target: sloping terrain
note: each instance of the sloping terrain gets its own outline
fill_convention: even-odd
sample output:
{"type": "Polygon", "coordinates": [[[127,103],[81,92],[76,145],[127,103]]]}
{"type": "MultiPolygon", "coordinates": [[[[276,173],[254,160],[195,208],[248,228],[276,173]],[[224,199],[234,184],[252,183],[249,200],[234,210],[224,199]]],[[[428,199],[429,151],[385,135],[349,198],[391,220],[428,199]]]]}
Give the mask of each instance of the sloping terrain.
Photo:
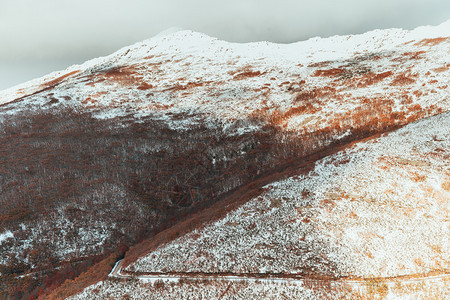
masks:
{"type": "Polygon", "coordinates": [[[143,272],[269,273],[314,274],[330,277],[391,277],[448,270],[449,265],[448,216],[448,202],[450,195],[450,114],[446,113],[407,126],[387,136],[357,144],[347,150],[317,161],[315,168],[305,175],[294,176],[268,185],[264,193],[248,202],[222,219],[200,230],[196,230],[157,249],[129,266],[124,270],[143,272]]]}
{"type": "Polygon", "coordinates": [[[115,270],[114,277],[88,288],[73,299],[121,297],[127,295],[131,298],[170,299],[176,295],[210,299],[275,298],[282,294],[289,299],[346,298],[446,298],[449,277],[448,202],[450,195],[450,113],[444,113],[407,126],[393,133],[353,145],[345,150],[317,161],[312,171],[269,184],[263,193],[217,221],[160,246],[123,269],[120,273],[115,270]]]}
{"type": "MultiPolygon", "coordinates": [[[[449,93],[449,21],[439,26],[419,28],[413,31],[395,30],[374,31],[361,35],[315,39],[287,45],[265,43],[233,44],[189,31],[183,31],[155,37],[120,50],[112,55],[69,68],[0,93],[0,272],[3,278],[1,291],[18,298],[50,289],[85,270],[89,265],[115,251],[123,252],[127,247],[156,234],[218,201],[226,202],[229,196],[259,180],[275,179],[287,168],[294,168],[312,160],[322,158],[355,141],[393,130],[416,120],[446,112],[450,106],[449,93]]],[[[189,271],[172,260],[167,271],[187,271],[305,272],[329,276],[381,276],[397,272],[398,266],[388,270],[356,269],[355,265],[337,266],[327,255],[333,254],[335,261],[353,251],[342,246],[341,252],[323,252],[324,257],[307,259],[303,264],[288,266],[270,261],[276,260],[276,251],[263,243],[254,249],[254,256],[266,252],[267,258],[244,265],[231,266],[232,260],[222,259],[219,265],[204,265],[201,261],[193,262],[189,271]]],[[[157,260],[142,259],[142,272],[162,271],[157,260]]],[[[311,247],[319,251],[333,244],[322,231],[319,241],[311,247]]],[[[350,194],[330,190],[329,210],[340,196],[352,199],[350,194]]],[[[304,209],[305,217],[313,227],[316,206],[304,209]]],[[[309,195],[311,203],[324,201],[322,193],[309,195]]],[[[423,262],[423,268],[430,268],[442,258],[423,262]]],[[[282,208],[285,201],[276,198],[273,205],[282,208]]],[[[417,265],[407,265],[404,270],[421,270],[417,265]]],[[[230,226],[242,234],[244,226],[230,226]]],[[[368,266],[382,260],[364,260],[368,266]]],[[[332,230],[341,226],[337,223],[326,227],[332,230]]],[[[300,212],[297,207],[285,216],[300,212]]]]}
{"type": "Polygon", "coordinates": [[[302,281],[286,281],[270,283],[263,280],[255,281],[241,281],[232,283],[218,278],[214,280],[199,280],[185,279],[177,281],[160,280],[153,283],[148,281],[135,279],[117,280],[109,280],[90,287],[83,292],[69,299],[166,299],[256,299],[304,299],[308,300],[317,299],[439,299],[447,299],[449,294],[444,291],[448,288],[448,282],[441,278],[424,281],[420,280],[414,281],[396,281],[390,282],[374,280],[356,284],[302,281]]]}

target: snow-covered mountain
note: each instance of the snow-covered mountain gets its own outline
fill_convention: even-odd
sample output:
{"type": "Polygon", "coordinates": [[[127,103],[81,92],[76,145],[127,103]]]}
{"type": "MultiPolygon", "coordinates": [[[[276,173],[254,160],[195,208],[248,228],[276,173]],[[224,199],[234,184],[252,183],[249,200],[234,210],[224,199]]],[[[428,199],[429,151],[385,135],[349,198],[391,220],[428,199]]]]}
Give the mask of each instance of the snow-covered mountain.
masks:
{"type": "MultiPolygon", "coordinates": [[[[310,120],[297,110],[279,121],[289,129],[295,130],[328,125],[327,119],[334,120],[341,114],[364,105],[369,106],[376,96],[380,106],[411,115],[405,108],[418,104],[424,107],[446,105],[445,93],[448,80],[448,34],[450,21],[435,27],[421,27],[411,31],[397,29],[372,31],[362,35],[346,36],[336,36],[326,39],[314,38],[307,41],[284,45],[265,42],[242,44],[228,43],[193,31],[180,31],[157,36],[153,38],[122,49],[109,56],[96,59],[6,90],[0,93],[1,104],[26,97],[26,102],[38,107],[47,103],[44,96],[51,93],[56,99],[70,96],[71,105],[88,109],[94,112],[94,116],[101,118],[129,115],[139,118],[157,112],[173,126],[183,126],[196,121],[195,117],[180,121],[172,120],[165,115],[182,113],[208,116],[223,121],[248,118],[257,112],[271,114],[278,110],[283,113],[308,104],[321,112],[322,118],[310,120]],[[414,99],[408,100],[402,99],[402,92],[410,93],[414,99]],[[306,102],[312,99],[318,99],[313,104],[306,102]]],[[[17,106],[10,104],[10,109],[17,106]]]]}
{"type": "Polygon", "coordinates": [[[37,294],[41,288],[49,291],[68,278],[72,278],[100,259],[144,240],[125,256],[124,273],[182,272],[284,274],[330,278],[403,276],[448,270],[447,249],[448,143],[450,21],[434,27],[421,27],[411,31],[397,29],[372,31],[361,35],[321,38],[285,45],[264,42],[245,44],[228,43],[193,31],[172,31],[122,49],[109,56],[95,59],[0,92],[0,271],[6,278],[3,291],[14,296],[37,294]]]}
{"type": "Polygon", "coordinates": [[[378,299],[445,298],[448,290],[449,267],[448,202],[450,198],[450,113],[445,113],[407,125],[396,132],[356,144],[342,151],[319,160],[309,172],[299,169],[298,174],[265,186],[263,193],[217,220],[166,243],[158,243],[146,254],[131,262],[122,272],[124,278],[140,277],[131,282],[108,279],[90,287],[72,299],[99,299],[128,294],[131,298],[168,299],[172,297],[213,298],[249,299],[276,298],[281,294],[291,299],[346,298],[378,299]],[[182,275],[191,280],[173,284],[163,274],[182,275]],[[240,280],[226,281],[230,274],[238,274],[240,280]],[[217,274],[205,281],[201,274],[217,274]],[[154,282],[158,275],[167,282],[154,282]]]}

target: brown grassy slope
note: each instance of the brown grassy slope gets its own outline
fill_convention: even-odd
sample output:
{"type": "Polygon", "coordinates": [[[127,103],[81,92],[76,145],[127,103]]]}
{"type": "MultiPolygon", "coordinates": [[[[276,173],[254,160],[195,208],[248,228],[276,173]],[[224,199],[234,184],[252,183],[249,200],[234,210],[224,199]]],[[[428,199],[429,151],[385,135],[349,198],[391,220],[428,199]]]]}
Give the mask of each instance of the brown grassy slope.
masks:
{"type": "Polygon", "coordinates": [[[60,286],[49,294],[41,293],[38,299],[46,299],[51,300],[64,299],[72,295],[74,295],[82,291],[86,287],[100,281],[105,280],[112,269],[119,256],[117,253],[113,253],[108,257],[100,262],[94,265],[75,279],[68,279],[60,286]]]}

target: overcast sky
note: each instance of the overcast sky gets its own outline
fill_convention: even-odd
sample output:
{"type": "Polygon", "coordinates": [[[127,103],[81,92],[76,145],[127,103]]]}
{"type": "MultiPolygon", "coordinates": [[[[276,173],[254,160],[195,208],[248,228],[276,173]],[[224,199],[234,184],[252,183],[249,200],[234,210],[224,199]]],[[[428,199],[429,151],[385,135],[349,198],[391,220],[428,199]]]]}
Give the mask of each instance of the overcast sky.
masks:
{"type": "Polygon", "coordinates": [[[329,36],[337,34],[355,34],[378,28],[382,29],[395,27],[409,29],[424,25],[437,25],[450,18],[450,0],[218,0],[26,0],[0,0],[0,90],[76,63],[81,63],[91,58],[109,54],[122,47],[150,37],[170,27],[178,27],[198,31],[229,41],[243,42],[264,40],[283,43],[294,42],[316,36],[329,36]]]}

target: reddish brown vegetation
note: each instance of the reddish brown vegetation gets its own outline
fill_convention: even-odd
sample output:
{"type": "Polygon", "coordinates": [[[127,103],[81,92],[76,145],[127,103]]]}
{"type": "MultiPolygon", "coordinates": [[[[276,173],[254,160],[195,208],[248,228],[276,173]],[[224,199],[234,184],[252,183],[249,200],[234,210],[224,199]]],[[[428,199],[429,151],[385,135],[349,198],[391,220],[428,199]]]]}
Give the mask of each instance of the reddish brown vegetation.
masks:
{"type": "Polygon", "coordinates": [[[282,115],[280,120],[278,122],[285,120],[291,117],[296,115],[308,113],[309,114],[313,114],[321,110],[319,108],[315,106],[310,103],[306,103],[306,104],[299,106],[290,108],[289,110],[282,115]]]}
{"type": "Polygon", "coordinates": [[[438,38],[436,38],[424,39],[414,44],[414,45],[419,46],[434,46],[439,44],[448,40],[448,38],[440,37],[438,38]]]}
{"type": "Polygon", "coordinates": [[[332,69],[320,70],[316,70],[316,71],[313,76],[314,76],[333,77],[341,74],[345,72],[346,72],[346,70],[341,68],[334,68],[332,69]]]}
{"type": "Polygon", "coordinates": [[[79,70],[75,70],[77,71],[73,71],[66,74],[57,78],[47,82],[43,84],[43,87],[46,88],[53,87],[57,85],[63,81],[63,80],[72,75],[76,74],[80,72],[79,70]]]}
{"type": "Polygon", "coordinates": [[[409,60],[410,59],[423,59],[422,53],[423,54],[427,53],[425,52],[427,51],[416,51],[414,52],[406,52],[401,55],[405,57],[409,60]]]}
{"type": "MultiPolygon", "coordinates": [[[[48,299],[45,295],[61,285],[67,278],[74,278],[85,271],[90,267],[94,265],[93,269],[102,273],[90,272],[91,281],[89,282],[94,284],[96,279],[103,278],[102,276],[109,274],[102,263],[99,268],[95,265],[105,258],[102,255],[98,256],[91,256],[82,260],[77,260],[65,262],[59,266],[59,271],[38,270],[22,277],[17,277],[27,271],[29,271],[26,266],[17,262],[9,265],[14,266],[13,270],[0,266],[0,270],[2,274],[0,282],[0,299],[32,299],[41,298],[48,299]]],[[[118,253],[114,253],[110,257],[118,257],[118,253]]],[[[34,250],[32,253],[38,251],[34,250]]],[[[88,282],[86,279],[84,282],[88,282]]]]}
{"type": "Polygon", "coordinates": [[[408,85],[414,83],[416,80],[412,78],[411,79],[411,75],[408,76],[407,74],[403,73],[398,75],[397,75],[392,82],[391,85],[408,85]]]}
{"type": "Polygon", "coordinates": [[[259,71],[246,71],[235,75],[233,79],[234,80],[242,80],[247,78],[256,77],[261,75],[265,73],[265,72],[263,73],[259,71]]]}
{"type": "Polygon", "coordinates": [[[146,83],[144,83],[142,84],[136,88],[140,90],[145,90],[152,89],[153,87],[153,85],[146,83]]]}
{"type": "Polygon", "coordinates": [[[50,293],[40,293],[39,299],[47,299],[52,300],[61,299],[65,299],[70,296],[74,295],[80,292],[85,288],[95,283],[106,279],[111,271],[116,262],[123,254],[119,253],[113,253],[107,258],[92,266],[83,273],[74,279],[68,279],[60,286],[50,293]]]}
{"type": "Polygon", "coordinates": [[[243,79],[255,77],[265,74],[267,72],[255,71],[254,71],[250,65],[248,65],[246,66],[241,68],[234,71],[228,72],[228,74],[234,76],[233,80],[243,80],[243,79]]]}
{"type": "Polygon", "coordinates": [[[325,86],[327,87],[319,88],[307,91],[303,91],[295,95],[294,103],[296,103],[314,100],[316,101],[323,97],[330,96],[336,94],[336,89],[333,87],[325,86]]]}
{"type": "Polygon", "coordinates": [[[64,75],[57,78],[48,82],[41,84],[39,88],[30,93],[26,94],[24,90],[20,88],[17,92],[17,98],[13,100],[6,103],[0,104],[0,107],[10,105],[8,104],[13,104],[21,101],[25,98],[48,90],[58,85],[65,79],[70,76],[80,72],[80,71],[77,70],[64,75]]]}
{"type": "Polygon", "coordinates": [[[393,71],[385,71],[387,72],[379,73],[371,73],[373,72],[368,73],[357,79],[357,87],[365,87],[378,83],[388,77],[393,75],[393,71]]]}
{"type": "Polygon", "coordinates": [[[95,84],[105,81],[105,78],[101,78],[95,81],[90,82],[85,85],[93,87],[95,86],[95,84]]]}
{"type": "Polygon", "coordinates": [[[115,67],[98,71],[96,74],[86,76],[87,85],[93,86],[97,83],[107,81],[105,82],[117,83],[123,86],[132,86],[136,87],[141,90],[146,90],[154,87],[150,84],[143,81],[143,77],[140,71],[141,68],[147,68],[157,67],[163,63],[159,62],[157,63],[141,64],[137,64],[129,66],[115,67]]]}
{"type": "Polygon", "coordinates": [[[290,84],[290,81],[285,81],[281,83],[280,82],[279,87],[283,87],[281,86],[286,85],[290,84]]]}
{"type": "Polygon", "coordinates": [[[445,72],[449,70],[450,68],[450,64],[448,64],[442,67],[433,69],[433,71],[437,73],[441,72],[445,72]]]}
{"type": "Polygon", "coordinates": [[[118,68],[113,68],[106,70],[102,72],[95,76],[102,76],[108,81],[116,82],[121,84],[124,85],[134,85],[134,84],[138,85],[142,78],[136,70],[131,67],[116,67],[118,68]]]}

